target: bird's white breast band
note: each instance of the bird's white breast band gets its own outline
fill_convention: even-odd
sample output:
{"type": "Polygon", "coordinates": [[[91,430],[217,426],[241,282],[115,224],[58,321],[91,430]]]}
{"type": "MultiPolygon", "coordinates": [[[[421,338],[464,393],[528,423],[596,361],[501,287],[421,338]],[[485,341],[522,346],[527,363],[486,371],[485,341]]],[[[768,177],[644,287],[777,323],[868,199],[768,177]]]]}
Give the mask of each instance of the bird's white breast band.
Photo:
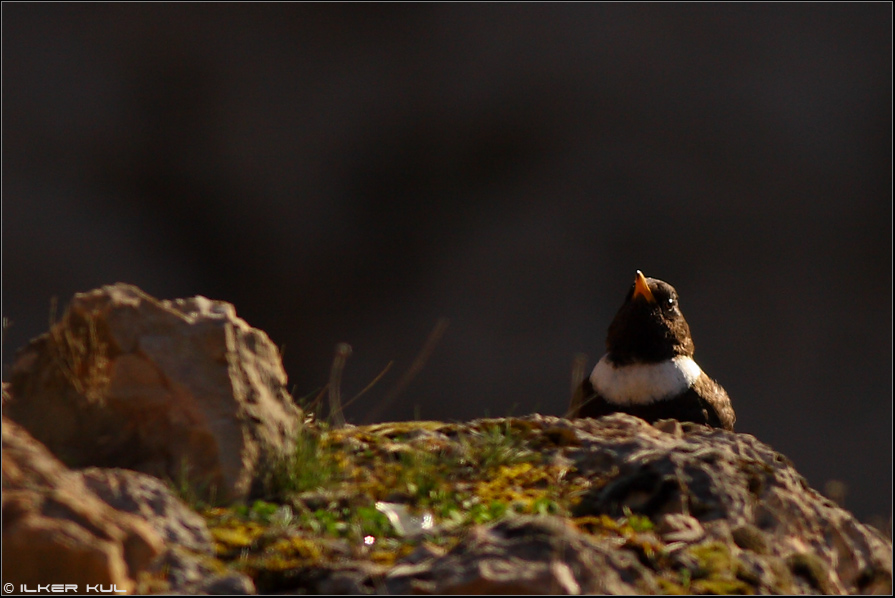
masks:
{"type": "Polygon", "coordinates": [[[623,405],[648,404],[677,395],[692,386],[702,373],[701,369],[691,357],[679,356],[665,362],[653,364],[642,364],[614,365],[605,354],[594,369],[590,377],[590,381],[596,391],[611,403],[623,405]]]}

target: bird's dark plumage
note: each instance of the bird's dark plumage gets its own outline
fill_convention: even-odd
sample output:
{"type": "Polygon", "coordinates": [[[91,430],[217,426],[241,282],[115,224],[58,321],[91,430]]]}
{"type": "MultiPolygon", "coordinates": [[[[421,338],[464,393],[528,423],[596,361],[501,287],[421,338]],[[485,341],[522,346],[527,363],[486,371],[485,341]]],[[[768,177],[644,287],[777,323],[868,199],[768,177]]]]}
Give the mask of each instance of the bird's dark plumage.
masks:
{"type": "Polygon", "coordinates": [[[569,413],[573,417],[597,417],[616,412],[629,413],[651,422],[667,418],[699,423],[729,430],[733,429],[735,415],[726,391],[700,369],[693,359],[694,347],[689,327],[679,308],[677,293],[672,286],[660,280],[645,277],[638,271],[634,283],[609,328],[606,341],[607,351],[590,376],[584,380],[573,398],[569,413]]]}

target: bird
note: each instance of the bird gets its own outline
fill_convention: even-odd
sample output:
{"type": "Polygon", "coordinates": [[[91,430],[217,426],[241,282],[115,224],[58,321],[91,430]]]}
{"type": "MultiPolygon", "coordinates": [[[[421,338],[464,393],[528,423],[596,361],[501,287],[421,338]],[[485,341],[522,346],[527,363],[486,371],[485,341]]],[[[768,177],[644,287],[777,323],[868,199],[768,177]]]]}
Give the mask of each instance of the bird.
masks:
{"type": "Polygon", "coordinates": [[[651,423],[661,419],[674,419],[732,431],[736,418],[729,396],[722,386],[707,375],[694,360],[694,345],[689,326],[680,309],[677,291],[669,284],[661,280],[646,277],[637,269],[634,282],[608,329],[605,353],[588,377],[581,382],[573,396],[568,415],[573,418],[598,417],[617,412],[629,413],[651,423]]]}

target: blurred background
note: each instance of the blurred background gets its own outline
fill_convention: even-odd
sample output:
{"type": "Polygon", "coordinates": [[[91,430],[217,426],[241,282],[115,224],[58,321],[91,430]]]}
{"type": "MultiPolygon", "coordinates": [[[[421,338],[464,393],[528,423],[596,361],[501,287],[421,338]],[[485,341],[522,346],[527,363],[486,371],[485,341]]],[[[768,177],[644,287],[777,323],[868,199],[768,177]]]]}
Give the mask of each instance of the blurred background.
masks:
{"type": "Polygon", "coordinates": [[[18,347],[46,329],[52,297],[63,307],[73,294],[118,281],[133,283],[160,299],[200,295],[235,303],[238,313],[282,348],[294,396],[311,395],[327,382],[337,342],[351,344],[341,394],[351,398],[394,361],[384,379],[346,411],[349,421],[423,418],[457,420],[486,416],[565,413],[574,355],[588,353],[588,372],[603,353],[606,330],[638,269],[676,285],[696,343],[698,363],[729,390],[738,415],[737,431],[755,435],[792,459],[814,487],[846,487],[845,505],[863,519],[892,524],[892,6],[888,3],[729,4],[2,4],[3,129],[2,312],[13,322],[2,343],[4,377],[18,347]],[[421,353],[429,355],[417,376],[400,380],[421,353]]]}

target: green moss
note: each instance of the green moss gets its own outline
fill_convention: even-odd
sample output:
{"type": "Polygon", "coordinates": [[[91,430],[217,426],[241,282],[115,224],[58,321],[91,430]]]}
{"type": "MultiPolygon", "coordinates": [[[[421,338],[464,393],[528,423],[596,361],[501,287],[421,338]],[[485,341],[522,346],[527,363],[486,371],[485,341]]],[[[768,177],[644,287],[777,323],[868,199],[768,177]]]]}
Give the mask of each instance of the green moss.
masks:
{"type": "Polygon", "coordinates": [[[252,545],[259,536],[264,533],[265,527],[257,523],[245,521],[233,520],[229,520],[209,527],[212,538],[215,544],[217,554],[228,554],[235,550],[246,548],[252,545]]]}
{"type": "Polygon", "coordinates": [[[273,553],[281,558],[298,559],[296,560],[316,562],[322,558],[323,552],[318,544],[308,538],[300,537],[290,537],[286,538],[280,538],[267,548],[267,551],[273,553]]]}
{"type": "Polygon", "coordinates": [[[820,592],[827,594],[831,591],[827,564],[813,553],[795,553],[786,558],[786,562],[792,573],[806,580],[809,584],[820,592]]]}
{"type": "Polygon", "coordinates": [[[689,583],[685,586],[679,583],[661,577],[656,580],[661,594],[670,595],[688,595],[692,594],[689,588],[689,583]]]}
{"type": "Polygon", "coordinates": [[[689,585],[689,590],[694,593],[701,594],[751,594],[755,592],[753,586],[737,576],[742,569],[741,563],[731,553],[727,546],[718,542],[708,542],[692,547],[687,551],[695,558],[698,564],[696,569],[687,573],[694,580],[689,585]]]}
{"type": "Polygon", "coordinates": [[[735,579],[705,579],[692,582],[690,589],[692,593],[701,594],[726,595],[733,595],[754,594],[753,588],[741,580],[735,579]]]}
{"type": "Polygon", "coordinates": [[[572,520],[574,525],[583,532],[598,536],[613,535],[618,535],[620,528],[619,523],[608,515],[603,514],[599,515],[590,515],[577,517],[572,520]]]}
{"type": "Polygon", "coordinates": [[[753,525],[749,524],[745,524],[732,529],[732,535],[734,542],[741,548],[753,551],[758,554],[767,554],[769,549],[765,535],[760,529],[753,525]]]}
{"type": "Polygon", "coordinates": [[[717,542],[710,542],[695,546],[690,549],[690,553],[697,559],[700,568],[698,577],[706,577],[712,575],[722,574],[726,572],[734,573],[735,562],[731,555],[727,546],[717,542]]]}
{"type": "Polygon", "coordinates": [[[652,531],[655,527],[652,521],[647,516],[639,514],[634,514],[626,505],[623,509],[624,517],[624,524],[628,525],[633,530],[637,532],[645,532],[652,531]]]}

